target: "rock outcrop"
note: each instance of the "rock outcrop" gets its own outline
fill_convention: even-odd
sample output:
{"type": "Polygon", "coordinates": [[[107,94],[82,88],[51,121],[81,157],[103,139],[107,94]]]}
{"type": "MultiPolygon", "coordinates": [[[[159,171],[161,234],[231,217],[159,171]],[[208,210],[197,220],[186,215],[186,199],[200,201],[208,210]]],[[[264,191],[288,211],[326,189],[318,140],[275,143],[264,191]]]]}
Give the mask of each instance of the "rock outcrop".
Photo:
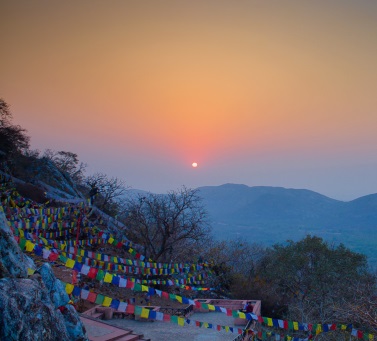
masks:
{"type": "Polygon", "coordinates": [[[49,264],[45,264],[28,278],[28,268],[36,269],[33,261],[23,253],[15,241],[4,214],[0,211],[0,340],[33,340],[50,341],[61,340],[84,341],[88,340],[84,327],[77,313],[72,305],[68,304],[69,299],[61,282],[55,277],[49,264]]]}

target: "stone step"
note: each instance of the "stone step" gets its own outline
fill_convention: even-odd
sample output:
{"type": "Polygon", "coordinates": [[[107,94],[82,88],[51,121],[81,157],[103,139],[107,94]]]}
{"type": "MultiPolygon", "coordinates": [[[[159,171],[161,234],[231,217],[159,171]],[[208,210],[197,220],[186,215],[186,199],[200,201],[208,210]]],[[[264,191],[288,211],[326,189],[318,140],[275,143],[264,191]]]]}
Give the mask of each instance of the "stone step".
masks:
{"type": "Polygon", "coordinates": [[[101,319],[103,316],[104,315],[103,312],[95,312],[97,313],[92,313],[94,314],[90,315],[91,317],[101,319]]]}
{"type": "Polygon", "coordinates": [[[127,334],[129,335],[125,335],[120,337],[113,341],[133,341],[142,340],[139,337],[139,335],[131,334],[127,334]]]}
{"type": "Polygon", "coordinates": [[[123,331],[125,332],[120,335],[117,335],[111,338],[108,338],[107,341],[133,341],[142,340],[143,335],[135,334],[130,330],[128,331],[123,331]]]}

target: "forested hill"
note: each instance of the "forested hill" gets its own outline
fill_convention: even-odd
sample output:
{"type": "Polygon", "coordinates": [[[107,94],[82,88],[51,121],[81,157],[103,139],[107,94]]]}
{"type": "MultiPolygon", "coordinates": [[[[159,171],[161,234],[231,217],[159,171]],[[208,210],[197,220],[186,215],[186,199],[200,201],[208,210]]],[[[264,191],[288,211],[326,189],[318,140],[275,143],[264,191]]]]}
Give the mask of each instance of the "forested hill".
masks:
{"type": "Polygon", "coordinates": [[[353,250],[364,253],[377,262],[377,252],[374,247],[377,243],[377,194],[368,195],[349,202],[335,200],[310,190],[263,186],[249,187],[245,185],[231,184],[227,184],[219,186],[208,186],[198,188],[209,213],[215,236],[220,239],[241,237],[251,241],[271,244],[284,241],[288,239],[297,240],[308,234],[317,235],[328,241],[336,243],[342,242],[353,250]]]}

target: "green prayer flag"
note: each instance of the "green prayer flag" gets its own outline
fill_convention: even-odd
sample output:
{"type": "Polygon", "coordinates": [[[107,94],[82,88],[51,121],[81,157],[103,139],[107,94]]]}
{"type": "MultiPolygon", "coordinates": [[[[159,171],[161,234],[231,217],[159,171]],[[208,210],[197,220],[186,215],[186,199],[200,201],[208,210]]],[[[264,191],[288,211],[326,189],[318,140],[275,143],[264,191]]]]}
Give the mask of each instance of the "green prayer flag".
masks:
{"type": "Polygon", "coordinates": [[[19,245],[22,251],[23,250],[25,249],[26,242],[26,239],[21,238],[20,240],[20,244],[19,245]]]}
{"type": "Polygon", "coordinates": [[[104,276],[104,272],[103,270],[99,270],[97,274],[96,279],[97,280],[99,281],[103,279],[105,275],[104,276]]]}
{"type": "Polygon", "coordinates": [[[135,310],[134,314],[140,316],[142,312],[142,307],[138,306],[135,306],[135,310]]]}
{"type": "Polygon", "coordinates": [[[104,299],[104,295],[100,294],[97,294],[97,297],[95,303],[101,305],[103,303],[104,299]]]}

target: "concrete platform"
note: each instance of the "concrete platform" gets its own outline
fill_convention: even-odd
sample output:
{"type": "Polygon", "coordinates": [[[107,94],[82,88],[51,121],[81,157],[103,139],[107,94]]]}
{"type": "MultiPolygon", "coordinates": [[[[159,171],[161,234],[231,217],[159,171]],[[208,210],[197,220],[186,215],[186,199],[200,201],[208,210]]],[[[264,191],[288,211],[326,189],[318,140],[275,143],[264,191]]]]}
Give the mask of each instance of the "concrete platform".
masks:
{"type": "Polygon", "coordinates": [[[86,316],[79,316],[84,325],[88,334],[89,340],[94,341],[129,341],[148,340],[143,338],[143,335],[134,333],[131,329],[123,328],[119,326],[114,326],[102,321],[86,316]]]}

